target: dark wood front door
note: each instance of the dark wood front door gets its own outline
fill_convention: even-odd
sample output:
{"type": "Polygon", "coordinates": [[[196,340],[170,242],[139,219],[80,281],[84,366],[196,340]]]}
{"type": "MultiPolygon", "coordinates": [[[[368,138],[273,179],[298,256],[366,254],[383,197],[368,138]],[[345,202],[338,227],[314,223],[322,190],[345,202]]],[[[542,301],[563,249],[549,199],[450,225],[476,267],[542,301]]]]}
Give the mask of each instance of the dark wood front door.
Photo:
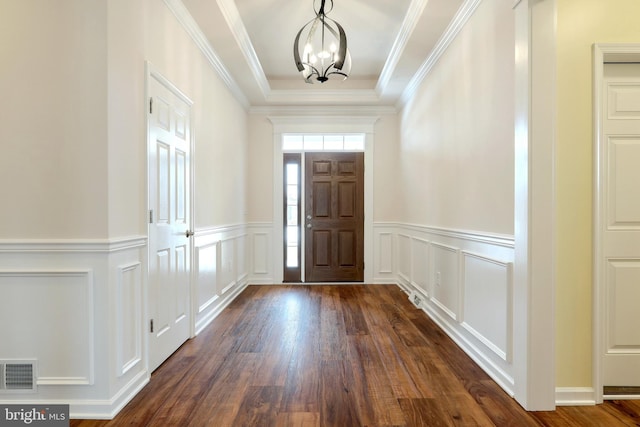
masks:
{"type": "Polygon", "coordinates": [[[323,153],[307,153],[305,163],[305,282],[364,281],[364,153],[323,153]]]}

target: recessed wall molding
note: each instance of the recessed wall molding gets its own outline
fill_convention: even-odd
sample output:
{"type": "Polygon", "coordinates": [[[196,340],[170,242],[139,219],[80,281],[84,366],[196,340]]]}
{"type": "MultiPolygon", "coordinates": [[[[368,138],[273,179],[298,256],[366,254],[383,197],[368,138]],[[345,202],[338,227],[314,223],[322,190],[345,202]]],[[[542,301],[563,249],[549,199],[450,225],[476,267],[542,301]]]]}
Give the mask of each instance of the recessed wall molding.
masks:
{"type": "Polygon", "coordinates": [[[195,314],[195,334],[199,333],[248,285],[250,260],[247,241],[251,238],[247,225],[237,224],[196,230],[194,243],[193,282],[195,314]]]}
{"type": "Polygon", "coordinates": [[[117,375],[120,377],[133,368],[142,361],[142,291],[142,263],[138,261],[122,265],[117,268],[116,296],[117,300],[116,309],[116,322],[117,326],[116,343],[117,375]]]}
{"type": "Polygon", "coordinates": [[[87,385],[94,384],[95,369],[94,330],[94,285],[93,270],[80,268],[40,269],[35,267],[19,269],[0,269],[0,292],[5,303],[0,314],[0,323],[6,326],[0,333],[0,341],[4,344],[0,355],[1,359],[36,359],[38,364],[37,384],[54,386],[87,385]],[[72,353],[67,352],[69,348],[75,349],[72,353]]]}

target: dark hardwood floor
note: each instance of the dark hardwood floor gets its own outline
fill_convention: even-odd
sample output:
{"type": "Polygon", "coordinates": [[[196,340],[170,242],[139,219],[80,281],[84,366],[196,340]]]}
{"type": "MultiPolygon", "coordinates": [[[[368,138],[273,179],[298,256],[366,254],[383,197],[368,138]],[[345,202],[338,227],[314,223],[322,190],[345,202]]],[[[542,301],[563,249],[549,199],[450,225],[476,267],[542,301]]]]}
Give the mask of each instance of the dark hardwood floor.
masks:
{"type": "Polygon", "coordinates": [[[640,403],[636,401],[613,401],[590,407],[559,407],[556,411],[528,413],[506,394],[421,311],[415,308],[397,286],[323,286],[279,285],[275,286],[250,286],[197,337],[187,342],[152,375],[151,381],[112,421],[72,420],[70,426],[259,426],[336,426],[340,427],[375,426],[640,426],[640,403]]]}

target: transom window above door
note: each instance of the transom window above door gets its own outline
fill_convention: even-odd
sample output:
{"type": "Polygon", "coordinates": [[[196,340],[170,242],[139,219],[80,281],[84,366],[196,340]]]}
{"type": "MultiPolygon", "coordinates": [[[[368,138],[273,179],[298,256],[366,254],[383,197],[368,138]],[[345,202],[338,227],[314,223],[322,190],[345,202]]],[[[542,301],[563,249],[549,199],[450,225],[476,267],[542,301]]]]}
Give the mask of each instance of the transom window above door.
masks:
{"type": "Polygon", "coordinates": [[[282,139],[282,151],[298,152],[303,151],[351,151],[365,151],[365,133],[360,134],[283,134],[282,139]]]}

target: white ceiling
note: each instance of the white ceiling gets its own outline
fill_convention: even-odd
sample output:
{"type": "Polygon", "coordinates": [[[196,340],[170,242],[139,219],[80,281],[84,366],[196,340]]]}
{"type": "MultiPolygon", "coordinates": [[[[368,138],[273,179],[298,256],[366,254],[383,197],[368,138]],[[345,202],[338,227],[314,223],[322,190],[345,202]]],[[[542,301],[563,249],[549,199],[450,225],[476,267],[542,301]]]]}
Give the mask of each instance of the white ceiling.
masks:
{"type": "Polygon", "coordinates": [[[314,16],[312,0],[164,0],[174,11],[183,10],[182,22],[189,21],[192,28],[209,46],[239,90],[246,98],[248,104],[253,106],[326,104],[337,105],[366,105],[379,106],[396,104],[404,89],[430,55],[451,23],[464,8],[464,0],[334,0],[334,9],[327,15],[341,24],[345,30],[353,64],[349,80],[306,85],[298,72],[293,59],[293,41],[300,28],[314,16]]]}

